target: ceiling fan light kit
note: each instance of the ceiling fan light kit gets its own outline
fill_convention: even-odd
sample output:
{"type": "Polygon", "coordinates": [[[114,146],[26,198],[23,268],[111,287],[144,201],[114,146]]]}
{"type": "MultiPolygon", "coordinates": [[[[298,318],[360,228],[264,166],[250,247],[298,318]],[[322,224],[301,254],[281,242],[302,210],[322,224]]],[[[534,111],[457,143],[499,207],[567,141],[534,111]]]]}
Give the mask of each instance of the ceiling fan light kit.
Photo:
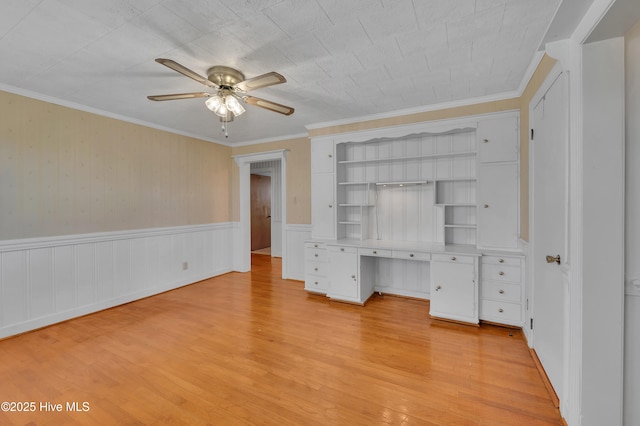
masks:
{"type": "Polygon", "coordinates": [[[236,69],[224,66],[214,66],[208,69],[206,78],[170,59],[158,58],[157,62],[179,73],[215,90],[215,93],[202,92],[162,95],[148,96],[149,100],[158,101],[199,98],[206,97],[205,105],[219,117],[222,124],[222,132],[228,137],[226,123],[233,121],[235,116],[240,116],[246,111],[240,101],[285,115],[293,114],[294,108],[266,100],[246,95],[245,92],[287,82],[283,76],[275,72],[271,72],[246,80],[243,73],[236,69]]]}

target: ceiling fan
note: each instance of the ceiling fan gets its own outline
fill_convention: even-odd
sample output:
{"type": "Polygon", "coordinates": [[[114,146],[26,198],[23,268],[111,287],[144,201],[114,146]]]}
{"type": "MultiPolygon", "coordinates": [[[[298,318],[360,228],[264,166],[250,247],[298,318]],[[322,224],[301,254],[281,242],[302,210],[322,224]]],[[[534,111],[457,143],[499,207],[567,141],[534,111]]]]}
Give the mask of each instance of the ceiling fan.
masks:
{"type": "Polygon", "coordinates": [[[275,72],[266,73],[246,80],[243,73],[236,69],[224,66],[214,66],[208,69],[206,78],[176,62],[170,59],[158,58],[155,61],[212,89],[214,93],[206,92],[200,92],[160,95],[148,96],[148,100],[159,101],[198,98],[207,98],[205,105],[219,117],[224,131],[228,138],[226,124],[245,112],[242,102],[256,106],[285,115],[292,115],[295,108],[245,94],[250,91],[287,82],[283,76],[275,72]]]}

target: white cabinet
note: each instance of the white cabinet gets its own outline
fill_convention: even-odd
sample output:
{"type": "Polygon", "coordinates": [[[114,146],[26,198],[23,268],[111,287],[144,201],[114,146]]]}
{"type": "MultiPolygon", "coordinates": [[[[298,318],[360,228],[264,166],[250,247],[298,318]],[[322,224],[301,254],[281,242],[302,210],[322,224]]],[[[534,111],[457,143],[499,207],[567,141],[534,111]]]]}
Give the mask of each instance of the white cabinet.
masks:
{"type": "Polygon", "coordinates": [[[307,242],[305,245],[305,290],[316,293],[326,294],[328,286],[328,278],[327,278],[329,266],[326,247],[323,243],[315,242],[307,242]]]}
{"type": "Polygon", "coordinates": [[[359,280],[359,261],[357,248],[353,247],[328,246],[327,250],[330,267],[328,272],[329,286],[328,284],[327,296],[331,298],[358,303],[364,303],[360,298],[359,280]]]}
{"type": "Polygon", "coordinates": [[[519,230],[518,187],[519,183],[518,165],[513,163],[480,164],[478,178],[479,186],[477,246],[481,248],[506,249],[513,249],[518,247],[519,230]]]}
{"type": "Polygon", "coordinates": [[[482,257],[480,273],[481,278],[480,293],[480,318],[485,321],[522,327],[524,319],[524,291],[523,287],[524,277],[523,271],[524,267],[524,260],[522,256],[487,255],[482,257]]]}
{"type": "Polygon", "coordinates": [[[430,315],[434,317],[464,322],[478,323],[478,294],[476,282],[477,272],[477,258],[473,256],[433,254],[431,264],[431,288],[430,315]]]}
{"type": "Polygon", "coordinates": [[[335,194],[335,178],[333,173],[312,173],[312,238],[317,239],[336,239],[336,217],[335,194]]]}
{"type": "Polygon", "coordinates": [[[332,141],[320,140],[322,141],[315,140],[311,140],[311,165],[312,173],[330,173],[334,172],[335,159],[334,156],[334,145],[332,141]]]}
{"type": "Polygon", "coordinates": [[[517,116],[511,116],[500,118],[483,120],[479,122],[476,132],[480,163],[518,161],[519,157],[519,126],[517,116]]]}

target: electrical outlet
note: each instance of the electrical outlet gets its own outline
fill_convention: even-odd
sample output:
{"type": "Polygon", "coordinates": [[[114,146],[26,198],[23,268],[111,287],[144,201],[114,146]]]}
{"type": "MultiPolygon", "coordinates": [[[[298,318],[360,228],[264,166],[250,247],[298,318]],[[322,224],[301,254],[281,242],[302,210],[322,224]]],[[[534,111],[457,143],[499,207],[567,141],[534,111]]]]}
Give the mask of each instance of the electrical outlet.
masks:
{"type": "Polygon", "coordinates": [[[189,263],[185,261],[184,263],[183,261],[182,268],[183,270],[187,270],[189,267],[189,263]]]}

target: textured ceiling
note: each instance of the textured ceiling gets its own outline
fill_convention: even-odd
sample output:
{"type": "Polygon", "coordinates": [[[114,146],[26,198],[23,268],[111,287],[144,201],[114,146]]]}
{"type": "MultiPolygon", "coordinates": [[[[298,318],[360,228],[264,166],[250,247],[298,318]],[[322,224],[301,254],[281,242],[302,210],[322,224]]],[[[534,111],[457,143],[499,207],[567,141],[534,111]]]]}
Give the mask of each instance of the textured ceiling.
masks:
{"type": "Polygon", "coordinates": [[[305,125],[361,117],[516,91],[553,18],[561,0],[1,0],[0,15],[0,88],[110,114],[214,141],[238,143],[306,133],[305,125]],[[229,139],[223,138],[217,118],[204,105],[204,99],[151,102],[146,95],[206,91],[206,87],[153,61],[157,57],[170,58],[203,75],[213,64],[239,68],[248,78],[274,70],[287,77],[287,83],[258,90],[250,94],[296,108],[295,114],[287,117],[252,106],[229,126],[229,139]]]}

